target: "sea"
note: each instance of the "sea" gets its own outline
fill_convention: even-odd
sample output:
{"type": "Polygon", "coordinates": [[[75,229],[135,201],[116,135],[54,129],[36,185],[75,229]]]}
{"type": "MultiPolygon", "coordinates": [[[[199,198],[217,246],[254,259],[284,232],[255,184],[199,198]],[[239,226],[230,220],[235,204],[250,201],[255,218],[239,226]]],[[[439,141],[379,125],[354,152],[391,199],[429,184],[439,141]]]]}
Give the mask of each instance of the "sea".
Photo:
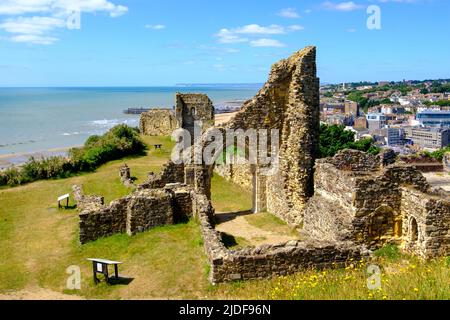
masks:
{"type": "Polygon", "coordinates": [[[254,96],[260,88],[259,84],[231,85],[179,85],[171,87],[126,87],[90,88],[0,88],[0,156],[4,159],[12,155],[17,155],[16,162],[22,160],[17,158],[26,154],[38,152],[56,153],[66,148],[82,145],[89,136],[102,134],[117,124],[126,124],[133,127],[139,126],[139,115],[127,115],[123,111],[129,108],[172,108],[175,103],[175,92],[190,93],[205,93],[210,97],[217,109],[225,109],[229,106],[235,106],[245,100],[254,96]]]}

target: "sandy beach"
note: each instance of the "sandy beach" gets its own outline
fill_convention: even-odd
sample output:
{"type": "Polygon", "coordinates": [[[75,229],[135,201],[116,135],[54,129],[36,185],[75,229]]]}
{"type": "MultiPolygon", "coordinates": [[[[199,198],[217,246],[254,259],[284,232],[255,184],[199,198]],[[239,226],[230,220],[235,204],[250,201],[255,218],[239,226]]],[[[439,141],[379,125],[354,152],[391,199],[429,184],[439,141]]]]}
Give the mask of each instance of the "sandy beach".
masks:
{"type": "Polygon", "coordinates": [[[227,122],[237,114],[237,112],[232,112],[234,113],[230,113],[216,114],[215,117],[215,125],[218,126],[219,126],[227,122]]]}
{"type": "Polygon", "coordinates": [[[53,156],[65,156],[70,149],[76,147],[81,147],[79,146],[72,146],[74,147],[58,148],[54,148],[47,150],[35,152],[13,153],[0,155],[0,169],[4,169],[13,166],[19,165],[24,163],[32,156],[37,158],[53,156]]]}

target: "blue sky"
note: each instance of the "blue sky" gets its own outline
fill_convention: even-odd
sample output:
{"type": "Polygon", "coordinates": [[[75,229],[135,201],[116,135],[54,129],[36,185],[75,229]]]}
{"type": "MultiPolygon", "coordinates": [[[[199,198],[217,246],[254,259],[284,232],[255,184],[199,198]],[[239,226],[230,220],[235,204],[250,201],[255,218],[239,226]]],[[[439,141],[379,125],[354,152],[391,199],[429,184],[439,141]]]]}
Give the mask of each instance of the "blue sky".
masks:
{"type": "Polygon", "coordinates": [[[266,80],[271,64],[310,44],[318,47],[318,72],[322,82],[333,83],[367,80],[373,81],[436,78],[450,78],[450,46],[448,34],[450,27],[450,0],[358,0],[354,1],[260,0],[221,1],[201,0],[179,1],[171,0],[0,0],[0,86],[154,86],[181,83],[258,83],[266,80]],[[367,29],[367,7],[375,4],[381,8],[381,30],[367,29]],[[81,10],[80,28],[67,28],[67,21],[75,21],[73,11],[81,10]]]}

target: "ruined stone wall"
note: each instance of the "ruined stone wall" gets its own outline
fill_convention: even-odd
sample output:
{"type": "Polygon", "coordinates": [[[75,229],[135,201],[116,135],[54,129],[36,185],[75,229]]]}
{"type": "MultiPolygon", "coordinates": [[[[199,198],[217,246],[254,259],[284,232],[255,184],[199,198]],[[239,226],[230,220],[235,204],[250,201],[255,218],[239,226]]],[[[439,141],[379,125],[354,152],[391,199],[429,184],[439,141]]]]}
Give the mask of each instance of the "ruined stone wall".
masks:
{"type": "Polygon", "coordinates": [[[80,243],[82,244],[119,233],[125,233],[126,229],[127,213],[127,207],[130,199],[128,196],[112,202],[107,206],[103,206],[99,208],[92,208],[82,211],[79,215],[79,235],[80,243]]]}
{"type": "Polygon", "coordinates": [[[184,222],[193,217],[193,209],[192,188],[188,186],[180,184],[175,184],[171,185],[166,185],[165,189],[172,193],[173,217],[173,222],[176,223],[184,222]]]}
{"type": "Polygon", "coordinates": [[[267,209],[289,223],[297,225],[301,224],[303,217],[303,209],[308,199],[313,193],[313,168],[315,159],[318,153],[319,137],[319,80],[316,75],[316,47],[308,47],[273,65],[268,81],[254,98],[246,102],[238,113],[223,127],[234,129],[278,129],[280,133],[280,143],[279,157],[280,167],[277,174],[266,178],[267,184],[264,189],[267,202],[267,209]]]}
{"type": "Polygon", "coordinates": [[[193,206],[191,198],[192,189],[186,186],[178,184],[167,185],[165,189],[149,189],[139,190],[127,196],[112,202],[107,206],[90,206],[85,209],[79,214],[80,240],[82,244],[115,234],[127,232],[130,236],[139,232],[143,232],[155,227],[171,224],[189,219],[192,215],[193,206]]]}
{"type": "Polygon", "coordinates": [[[179,127],[187,130],[191,133],[192,139],[194,136],[194,124],[197,120],[202,122],[202,127],[198,129],[200,133],[214,126],[215,122],[215,110],[212,102],[206,94],[180,93],[176,93],[176,102],[175,112],[179,127]]]}
{"type": "Polygon", "coordinates": [[[104,205],[104,197],[96,195],[85,195],[83,191],[81,186],[75,185],[72,186],[72,187],[74,198],[75,201],[79,210],[84,210],[92,208],[98,208],[104,205]]]}
{"type": "Polygon", "coordinates": [[[243,164],[227,165],[224,164],[220,165],[215,165],[214,172],[227,180],[241,186],[247,190],[252,191],[253,187],[253,176],[251,172],[251,166],[248,164],[243,164]]]}
{"type": "Polygon", "coordinates": [[[404,246],[406,250],[426,258],[438,256],[444,256],[450,254],[450,200],[444,198],[428,195],[409,187],[404,187],[402,190],[402,213],[404,217],[402,230],[405,241],[404,246]]]}
{"type": "Polygon", "coordinates": [[[446,196],[437,191],[433,192],[423,175],[414,167],[403,164],[391,164],[376,170],[377,157],[367,156],[358,151],[343,150],[334,157],[317,161],[315,176],[315,195],[311,198],[305,211],[304,226],[304,232],[311,238],[331,241],[351,241],[357,244],[364,244],[373,250],[387,243],[400,244],[407,240],[407,231],[410,213],[416,212],[416,221],[420,230],[419,235],[428,236],[428,240],[422,239],[413,249],[420,255],[425,256],[424,252],[436,254],[437,247],[445,247],[446,240],[442,238],[442,233],[447,233],[450,228],[449,218],[450,214],[448,203],[444,201],[446,196]],[[434,251],[426,247],[427,241],[434,244],[434,251]],[[438,232],[426,234],[426,228],[438,232]],[[427,221],[433,226],[427,227],[427,221]],[[439,226],[434,225],[439,221],[439,226]]]}
{"type": "Polygon", "coordinates": [[[292,241],[275,245],[266,245],[238,250],[229,250],[223,244],[220,233],[215,229],[211,222],[214,211],[206,196],[194,193],[196,216],[200,223],[205,250],[211,266],[209,278],[212,283],[218,283],[238,280],[259,279],[271,277],[277,275],[286,275],[310,268],[322,268],[339,267],[348,262],[366,257],[367,253],[362,247],[355,246],[350,243],[312,242],[292,241]]]}
{"type": "Polygon", "coordinates": [[[342,150],[333,157],[322,161],[333,164],[338,170],[349,171],[379,171],[381,163],[379,157],[366,153],[355,150],[348,149],[346,150],[342,150]]]}
{"type": "Polygon", "coordinates": [[[168,109],[155,109],[141,114],[140,123],[140,131],[143,135],[156,136],[171,136],[174,130],[178,129],[178,122],[173,111],[168,109]]]}
{"type": "Polygon", "coordinates": [[[119,168],[119,176],[121,180],[122,183],[127,187],[132,187],[133,185],[133,181],[131,177],[131,172],[129,167],[125,164],[119,168]]]}
{"type": "Polygon", "coordinates": [[[142,184],[138,186],[138,189],[150,189],[163,188],[166,184],[175,183],[184,183],[185,179],[185,171],[184,164],[176,164],[171,161],[164,164],[162,169],[160,173],[154,174],[153,172],[149,173],[148,179],[142,184]]]}
{"type": "Polygon", "coordinates": [[[139,232],[143,232],[151,229],[155,227],[173,224],[174,219],[173,218],[172,194],[170,192],[160,189],[155,189],[151,190],[141,190],[133,194],[127,206],[127,220],[126,227],[128,235],[133,235],[139,232]]]}

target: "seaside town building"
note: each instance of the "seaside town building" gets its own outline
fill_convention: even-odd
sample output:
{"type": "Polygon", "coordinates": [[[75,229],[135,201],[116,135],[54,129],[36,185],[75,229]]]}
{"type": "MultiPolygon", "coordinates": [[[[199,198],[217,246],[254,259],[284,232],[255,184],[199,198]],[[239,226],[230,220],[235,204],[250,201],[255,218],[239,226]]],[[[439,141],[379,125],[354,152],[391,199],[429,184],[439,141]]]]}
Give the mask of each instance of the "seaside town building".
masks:
{"type": "Polygon", "coordinates": [[[433,128],[411,127],[407,127],[405,130],[405,139],[409,140],[415,145],[419,146],[422,148],[434,149],[438,149],[446,147],[450,145],[450,128],[433,128]]]}

